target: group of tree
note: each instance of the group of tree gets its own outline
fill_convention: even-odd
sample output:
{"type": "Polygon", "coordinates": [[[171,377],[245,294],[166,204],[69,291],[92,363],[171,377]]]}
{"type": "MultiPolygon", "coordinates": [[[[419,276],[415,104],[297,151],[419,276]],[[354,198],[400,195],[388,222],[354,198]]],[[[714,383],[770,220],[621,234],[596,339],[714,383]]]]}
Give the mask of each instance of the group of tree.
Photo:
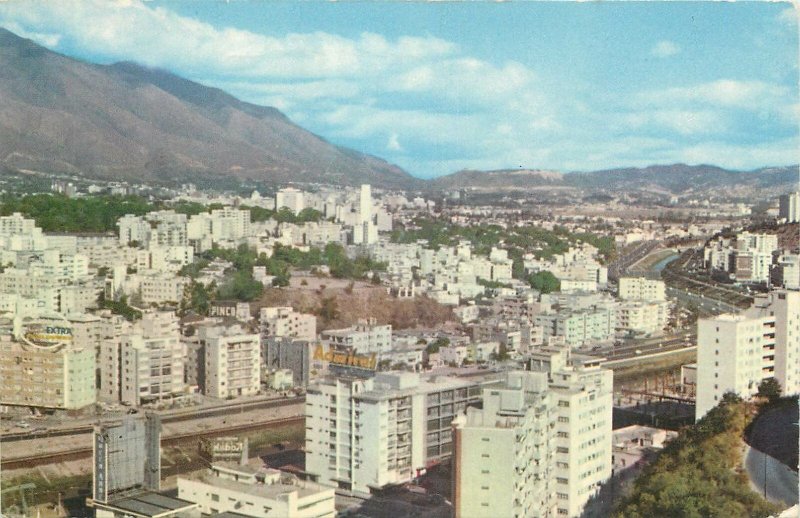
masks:
{"type": "Polygon", "coordinates": [[[531,287],[544,294],[555,292],[560,290],[560,280],[549,271],[540,271],[532,274],[528,277],[528,281],[531,287]]]}
{"type": "Polygon", "coordinates": [[[613,516],[620,518],[647,518],[659,516],[692,517],[767,517],[779,510],[777,506],[768,502],[750,488],[746,474],[741,472],[741,439],[750,415],[749,407],[739,397],[731,393],[723,395],[722,402],[694,425],[687,427],[660,452],[656,460],[646,468],[634,483],[629,493],[619,504],[613,516]]]}
{"type": "Polygon", "coordinates": [[[5,216],[18,212],[35,220],[38,226],[45,232],[104,232],[115,231],[118,218],[127,214],[142,215],[156,208],[143,198],[135,196],[97,196],[72,198],[59,194],[33,194],[25,196],[6,195],[0,198],[0,215],[5,216]]]}

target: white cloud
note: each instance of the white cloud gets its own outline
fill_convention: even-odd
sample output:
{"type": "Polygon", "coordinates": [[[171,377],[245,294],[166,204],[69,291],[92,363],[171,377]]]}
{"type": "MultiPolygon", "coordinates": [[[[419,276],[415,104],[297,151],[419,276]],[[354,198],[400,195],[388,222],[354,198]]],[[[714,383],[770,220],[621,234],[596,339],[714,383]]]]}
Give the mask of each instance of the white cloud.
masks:
{"type": "Polygon", "coordinates": [[[725,122],[721,114],[708,110],[655,110],[651,111],[643,111],[622,115],[622,122],[632,128],[637,130],[647,126],[655,126],[673,131],[683,135],[690,135],[705,134],[724,130],[725,122]]]}
{"type": "Polygon", "coordinates": [[[676,55],[676,54],[680,53],[681,49],[679,45],[671,41],[667,40],[662,40],[657,43],[651,50],[651,54],[657,57],[664,58],[676,55]]]}
{"type": "MultiPolygon", "coordinates": [[[[465,167],[487,169],[516,166],[573,169],[591,169],[615,165],[699,160],[724,164],[728,153],[742,152],[742,160],[763,160],[767,163],[785,163],[774,159],[787,155],[772,144],[743,148],[723,143],[732,112],[753,112],[796,124],[799,110],[796,96],[786,88],[766,82],[725,79],[689,86],[662,89],[600,103],[588,103],[593,94],[564,96],[557,87],[545,92],[534,69],[516,61],[496,62],[472,56],[454,42],[431,36],[403,36],[392,38],[367,32],[349,38],[328,32],[292,33],[278,36],[213,25],[177,14],[163,6],[138,1],[72,0],[53,2],[0,0],[0,25],[50,47],[61,47],[107,60],[129,60],[160,67],[226,90],[249,102],[276,106],[300,124],[338,143],[347,143],[373,153],[385,152],[417,174],[442,174],[465,167]]],[[[654,56],[669,57],[682,51],[675,42],[663,40],[650,49],[654,56]]]]}
{"type": "Polygon", "coordinates": [[[389,137],[387,142],[386,149],[392,151],[404,151],[399,141],[399,137],[397,133],[392,133],[389,137]]]}
{"type": "Polygon", "coordinates": [[[722,79],[711,82],[703,83],[687,87],[670,88],[656,91],[647,92],[639,96],[639,101],[646,103],[701,103],[720,106],[754,110],[766,105],[774,106],[782,100],[789,97],[790,93],[785,87],[768,83],[758,80],[747,81],[727,79],[722,79]]]}

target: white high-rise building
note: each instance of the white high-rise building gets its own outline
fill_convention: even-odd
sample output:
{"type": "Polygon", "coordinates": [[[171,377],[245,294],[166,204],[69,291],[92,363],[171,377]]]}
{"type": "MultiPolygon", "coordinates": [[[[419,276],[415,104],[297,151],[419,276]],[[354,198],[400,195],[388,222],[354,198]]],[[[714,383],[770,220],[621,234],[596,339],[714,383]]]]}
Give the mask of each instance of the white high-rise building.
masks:
{"type": "Polygon", "coordinates": [[[759,384],[766,378],[775,378],[780,384],[784,394],[800,394],[800,291],[778,290],[757,298],[753,306],[743,313],[736,315],[726,314],[698,321],[698,349],[696,419],[702,418],[708,411],[719,403],[724,393],[733,392],[746,399],[757,393],[759,384]]]}
{"type": "Polygon", "coordinates": [[[454,422],[455,443],[454,464],[454,504],[456,517],[533,516],[581,516],[587,502],[612,475],[612,371],[600,367],[597,359],[570,358],[569,348],[544,348],[531,356],[531,372],[510,372],[503,387],[484,388],[483,409],[468,409],[467,414],[454,422]]]}
{"type": "Polygon", "coordinates": [[[224,398],[259,394],[260,389],[260,367],[261,355],[260,338],[258,334],[248,332],[238,325],[228,327],[221,325],[217,326],[200,326],[197,332],[205,348],[205,394],[212,397],[224,398]]]}
{"type": "Polygon", "coordinates": [[[135,406],[144,401],[165,399],[185,392],[184,374],[185,356],[185,348],[180,339],[178,320],[172,311],[146,311],[143,315],[120,339],[118,384],[120,391],[120,401],[135,406]]]}
{"type": "Polygon", "coordinates": [[[377,227],[373,219],[373,214],[371,188],[370,184],[362,184],[359,197],[359,209],[357,223],[354,227],[353,242],[356,244],[372,244],[377,242],[378,238],[378,234],[377,227]]]}
{"type": "Polygon", "coordinates": [[[788,194],[782,195],[779,198],[779,218],[785,219],[787,223],[791,223],[800,222],[800,191],[788,194]]]}
{"type": "Polygon", "coordinates": [[[426,378],[414,373],[378,373],[372,378],[346,377],[329,377],[309,386],[306,398],[306,471],[317,476],[320,483],[365,493],[388,485],[407,482],[419,475],[427,468],[451,456],[453,446],[451,424],[455,416],[464,412],[468,404],[477,403],[480,390],[475,382],[449,377],[426,378]]]}
{"type": "Polygon", "coordinates": [[[276,194],[276,210],[279,210],[284,207],[289,209],[296,214],[300,212],[305,208],[304,199],[304,192],[294,188],[286,188],[279,190],[276,194]]]}
{"type": "Polygon", "coordinates": [[[456,518],[492,518],[501,516],[550,517],[556,514],[555,486],[555,440],[553,432],[556,424],[556,413],[552,394],[548,389],[547,372],[510,372],[503,387],[483,390],[483,410],[469,409],[466,415],[458,418],[453,422],[455,447],[453,462],[454,514],[456,518]]]}

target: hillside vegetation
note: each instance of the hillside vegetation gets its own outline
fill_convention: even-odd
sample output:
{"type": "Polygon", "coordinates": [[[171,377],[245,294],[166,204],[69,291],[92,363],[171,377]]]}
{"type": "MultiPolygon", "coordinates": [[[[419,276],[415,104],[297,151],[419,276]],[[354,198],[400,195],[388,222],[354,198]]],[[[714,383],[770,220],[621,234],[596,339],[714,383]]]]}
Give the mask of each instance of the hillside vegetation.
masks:
{"type": "Polygon", "coordinates": [[[732,395],[725,395],[722,402],[697,423],[681,431],[680,435],[666,446],[654,463],[647,467],[635,482],[629,495],[623,499],[614,514],[614,518],[649,518],[654,517],[697,518],[766,517],[779,511],[778,507],[768,502],[750,488],[746,474],[741,470],[742,456],[742,436],[751,416],[751,406],[732,395]]]}

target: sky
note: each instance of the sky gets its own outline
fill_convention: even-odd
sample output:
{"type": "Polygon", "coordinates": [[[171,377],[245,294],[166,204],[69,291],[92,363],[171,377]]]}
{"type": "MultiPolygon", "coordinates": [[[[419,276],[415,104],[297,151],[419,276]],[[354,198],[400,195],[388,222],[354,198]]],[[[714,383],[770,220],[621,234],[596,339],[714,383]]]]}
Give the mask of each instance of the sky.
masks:
{"type": "Polygon", "coordinates": [[[165,69],[198,82],[223,89],[247,102],[279,108],[298,124],[333,142],[384,158],[420,177],[433,177],[464,169],[532,168],[570,172],[668,163],[711,164],[742,170],[798,163],[800,112],[798,92],[798,22],[792,4],[775,2],[402,2],[135,1],[63,0],[59,2],[0,0],[0,26],[64,54],[99,64],[127,60],[165,69]]]}

